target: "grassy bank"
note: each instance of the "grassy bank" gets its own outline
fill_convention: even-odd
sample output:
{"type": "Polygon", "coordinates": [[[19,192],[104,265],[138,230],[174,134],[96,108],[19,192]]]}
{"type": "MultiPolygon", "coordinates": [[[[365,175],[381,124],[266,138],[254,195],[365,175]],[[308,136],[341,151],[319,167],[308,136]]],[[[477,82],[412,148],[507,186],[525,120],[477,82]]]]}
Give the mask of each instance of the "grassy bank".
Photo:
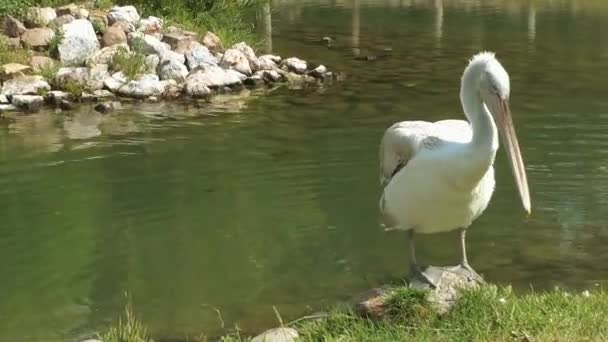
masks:
{"type": "MultiPolygon", "coordinates": [[[[166,21],[166,25],[173,25],[202,34],[208,31],[216,33],[227,46],[244,40],[251,45],[256,43],[254,32],[253,19],[255,12],[269,0],[95,0],[84,2],[90,5],[89,7],[108,8],[114,5],[132,5],[138,8],[139,13],[146,17],[150,15],[161,17],[166,21]]],[[[1,0],[0,5],[0,16],[9,14],[19,18],[23,17],[27,8],[31,6],[56,7],[73,3],[80,3],[84,1],[64,0],[1,0]]]]}
{"type": "MultiPolygon", "coordinates": [[[[484,341],[604,341],[608,339],[608,293],[601,290],[576,294],[568,293],[558,289],[549,292],[518,294],[513,293],[510,289],[488,285],[476,290],[467,290],[453,309],[445,315],[437,314],[427,300],[425,293],[398,287],[387,303],[386,316],[378,321],[361,317],[348,308],[333,309],[326,317],[301,320],[289,325],[300,333],[299,341],[484,341]]],[[[130,312],[127,320],[112,329],[110,333],[103,335],[105,342],[123,341],[121,342],[149,341],[144,328],[130,312]],[[129,338],[117,338],[117,336],[132,336],[129,338]]],[[[225,342],[249,341],[245,336],[230,335],[223,338],[225,342]]]]}

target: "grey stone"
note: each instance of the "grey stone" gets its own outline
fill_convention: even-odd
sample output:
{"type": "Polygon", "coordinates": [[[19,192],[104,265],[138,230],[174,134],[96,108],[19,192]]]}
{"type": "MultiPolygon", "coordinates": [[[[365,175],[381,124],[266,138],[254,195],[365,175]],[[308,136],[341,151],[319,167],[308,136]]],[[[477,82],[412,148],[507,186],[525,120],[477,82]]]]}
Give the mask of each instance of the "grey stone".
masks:
{"type": "Polygon", "coordinates": [[[133,32],[128,34],[128,43],[130,47],[134,50],[147,55],[150,54],[157,54],[161,55],[163,52],[170,51],[170,46],[167,44],[162,42],[157,38],[153,36],[145,34],[141,32],[133,32]]]}
{"type": "Polygon", "coordinates": [[[123,29],[120,25],[113,25],[106,29],[103,35],[102,39],[102,43],[105,48],[110,46],[126,44],[128,40],[126,35],[123,29]]]}
{"type": "Polygon", "coordinates": [[[40,109],[44,102],[44,98],[39,95],[14,95],[11,100],[13,105],[18,108],[24,110],[32,112],[37,111],[40,109]]]}
{"type": "Polygon", "coordinates": [[[250,342],[295,342],[299,336],[298,332],[295,329],[286,327],[281,327],[279,328],[271,329],[253,338],[250,342]]]}
{"type": "Polygon", "coordinates": [[[278,66],[276,61],[275,63],[275,59],[271,58],[268,54],[263,56],[259,57],[257,61],[257,70],[273,70],[277,68],[278,66]]]}
{"type": "Polygon", "coordinates": [[[186,78],[186,86],[196,84],[200,84],[210,88],[219,88],[225,86],[232,86],[240,84],[246,79],[246,76],[233,70],[226,70],[216,66],[203,66],[192,71],[186,78]]]}
{"type": "Polygon", "coordinates": [[[87,84],[87,88],[92,91],[100,90],[104,87],[104,83],[105,79],[109,76],[108,69],[108,64],[97,64],[90,68],[89,73],[89,78],[87,84]]]}
{"type": "Polygon", "coordinates": [[[31,62],[30,63],[34,71],[38,71],[44,68],[49,67],[55,64],[56,62],[52,59],[48,57],[44,56],[32,56],[31,62]]]}
{"type": "Polygon", "coordinates": [[[320,65],[313,69],[314,70],[310,71],[310,75],[311,75],[317,78],[323,78],[325,74],[326,74],[328,70],[327,69],[324,65],[320,65]]]}
{"type": "Polygon", "coordinates": [[[20,37],[26,30],[26,28],[22,22],[11,16],[7,15],[2,22],[2,28],[4,33],[9,37],[13,38],[20,37]]]}
{"type": "Polygon", "coordinates": [[[78,19],[89,19],[89,13],[90,13],[88,9],[84,8],[79,8],[76,13],[75,17],[78,19]]]}
{"type": "Polygon", "coordinates": [[[151,55],[146,56],[145,62],[147,66],[149,71],[156,71],[158,68],[159,63],[160,65],[160,58],[157,54],[153,54],[151,55]]]}
{"type": "Polygon", "coordinates": [[[158,38],[162,37],[163,20],[157,17],[149,16],[148,18],[142,19],[139,23],[138,31],[144,32],[145,34],[152,35],[156,36],[158,38]]]}
{"type": "Polygon", "coordinates": [[[55,90],[51,91],[49,91],[45,96],[45,100],[48,104],[56,106],[60,106],[61,101],[69,99],[72,96],[67,93],[63,91],[55,90]]]}
{"type": "Polygon", "coordinates": [[[277,55],[268,54],[258,57],[261,58],[267,59],[273,62],[278,65],[279,64],[281,63],[282,59],[281,57],[277,55]]]}
{"type": "Polygon", "coordinates": [[[298,74],[302,74],[306,72],[307,68],[307,62],[298,58],[294,57],[286,59],[281,62],[281,67],[289,71],[294,72],[298,74]]]}
{"type": "Polygon", "coordinates": [[[264,79],[259,75],[253,75],[245,79],[243,83],[246,85],[255,86],[259,86],[265,83],[264,79]]]}
{"type": "Polygon", "coordinates": [[[49,23],[49,27],[55,30],[59,29],[63,27],[63,25],[70,23],[76,20],[76,18],[70,14],[66,14],[66,15],[59,16],[49,23]]]}
{"type": "Polygon", "coordinates": [[[98,104],[94,108],[95,110],[103,114],[109,113],[121,108],[121,106],[120,102],[106,102],[98,104]]]}
{"type": "Polygon", "coordinates": [[[57,16],[70,15],[75,17],[77,15],[79,7],[76,4],[72,3],[71,4],[65,5],[58,8],[57,8],[56,12],[57,16]]]}
{"type": "Polygon", "coordinates": [[[84,67],[63,67],[58,70],[55,78],[56,82],[58,82],[62,88],[66,83],[71,82],[79,84],[83,86],[87,84],[90,74],[88,68],[84,67]]]}
{"type": "Polygon", "coordinates": [[[127,24],[131,27],[135,28],[140,19],[140,16],[134,6],[113,6],[110,10],[107,16],[109,25],[112,25],[117,22],[122,22],[127,24]]]}
{"type": "Polygon", "coordinates": [[[104,81],[104,87],[113,92],[117,92],[121,86],[122,87],[127,81],[127,79],[125,75],[121,72],[117,72],[107,77],[104,81]]]}
{"type": "Polygon", "coordinates": [[[1,94],[6,96],[19,95],[36,95],[42,91],[47,91],[51,90],[50,85],[46,82],[42,76],[20,76],[7,81],[3,84],[1,94]]]}
{"type": "Polygon", "coordinates": [[[60,59],[65,66],[79,66],[83,64],[89,56],[95,52],[99,47],[97,37],[92,25],[88,20],[78,19],[63,26],[64,37],[58,48],[60,59]]]}
{"type": "Polygon", "coordinates": [[[9,104],[10,102],[6,96],[4,95],[0,95],[0,104],[9,104]]]}
{"type": "Polygon", "coordinates": [[[183,82],[188,74],[188,70],[185,65],[176,60],[166,60],[161,62],[158,68],[159,70],[159,75],[161,80],[167,80],[171,79],[181,83],[183,82]]]}
{"type": "Polygon", "coordinates": [[[184,33],[180,31],[175,31],[177,32],[168,33],[163,36],[162,41],[168,44],[171,48],[173,50],[177,52],[185,54],[189,53],[196,44],[196,40],[191,36],[183,34],[184,33]]]}
{"type": "Polygon", "coordinates": [[[239,72],[246,75],[251,75],[252,71],[250,66],[249,61],[245,55],[239,50],[235,49],[228,49],[224,54],[220,63],[221,68],[230,68],[239,72]]]}
{"type": "Polygon", "coordinates": [[[67,100],[63,99],[64,100],[60,100],[57,106],[61,109],[64,110],[73,110],[75,107],[73,103],[67,100]]]}
{"type": "Polygon", "coordinates": [[[26,30],[24,34],[21,36],[21,40],[26,47],[33,49],[42,49],[48,47],[50,42],[55,35],[54,31],[49,28],[35,28],[26,30]]]}
{"type": "Polygon", "coordinates": [[[161,83],[157,75],[147,74],[138,79],[130,81],[125,84],[118,89],[119,94],[124,96],[136,98],[146,98],[152,96],[161,96],[164,92],[164,83],[161,83]]]}
{"type": "Polygon", "coordinates": [[[38,7],[32,7],[28,9],[26,14],[25,23],[26,26],[31,28],[40,27],[45,27],[53,20],[57,17],[56,13],[54,9],[49,7],[42,8],[38,7]]]}
{"type": "Polygon", "coordinates": [[[130,47],[126,44],[119,44],[106,47],[96,51],[87,58],[86,63],[87,65],[106,64],[110,64],[115,54],[121,51],[121,50],[125,52],[130,52],[130,47]]]}
{"type": "Polygon", "coordinates": [[[187,64],[188,68],[191,70],[203,65],[218,65],[218,59],[210,52],[208,48],[199,44],[193,48],[186,56],[187,64]]]}
{"type": "Polygon", "coordinates": [[[258,63],[258,59],[253,49],[248,45],[244,42],[241,42],[234,45],[233,45],[232,49],[235,49],[241,51],[248,61],[252,72],[254,72],[258,70],[260,70],[258,63]]]}
{"type": "Polygon", "coordinates": [[[276,70],[263,70],[259,71],[255,74],[263,78],[266,82],[271,83],[279,82],[283,80],[283,75],[280,73],[275,69],[276,70]]]}
{"type": "Polygon", "coordinates": [[[222,43],[219,37],[213,33],[209,31],[208,31],[203,38],[202,42],[206,47],[212,51],[220,51],[224,50],[223,44],[222,43]]]}
{"type": "Polygon", "coordinates": [[[7,112],[11,112],[18,111],[18,108],[15,106],[11,104],[0,104],[0,113],[7,112]]]}

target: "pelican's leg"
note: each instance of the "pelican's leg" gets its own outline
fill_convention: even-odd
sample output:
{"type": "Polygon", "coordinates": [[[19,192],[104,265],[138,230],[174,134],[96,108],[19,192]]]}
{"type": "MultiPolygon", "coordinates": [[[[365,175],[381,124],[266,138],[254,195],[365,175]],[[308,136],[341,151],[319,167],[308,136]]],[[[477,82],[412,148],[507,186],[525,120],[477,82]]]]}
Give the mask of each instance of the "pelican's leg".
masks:
{"type": "Polygon", "coordinates": [[[461,245],[461,249],[462,257],[460,265],[451,268],[451,271],[459,273],[465,271],[470,278],[477,280],[482,280],[483,278],[472,268],[468,262],[466,250],[466,228],[460,228],[459,233],[461,245]]]}
{"type": "Polygon", "coordinates": [[[437,287],[436,281],[432,280],[422,269],[418,263],[416,258],[415,247],[415,241],[414,237],[415,233],[413,228],[408,231],[410,254],[410,270],[412,278],[417,278],[423,281],[431,286],[432,289],[437,287]]]}

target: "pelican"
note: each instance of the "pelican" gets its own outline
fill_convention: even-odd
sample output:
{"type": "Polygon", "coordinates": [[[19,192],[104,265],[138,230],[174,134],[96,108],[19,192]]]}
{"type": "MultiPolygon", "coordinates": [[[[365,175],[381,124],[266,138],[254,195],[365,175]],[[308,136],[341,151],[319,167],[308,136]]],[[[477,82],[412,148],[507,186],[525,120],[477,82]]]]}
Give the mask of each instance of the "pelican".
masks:
{"type": "Polygon", "coordinates": [[[527,179],[509,107],[510,84],[508,74],[492,52],[481,52],[472,57],[461,78],[460,100],[467,120],[444,120],[435,122],[415,121],[398,122],[387,129],[382,138],[380,148],[380,180],[383,191],[379,202],[382,222],[386,230],[401,229],[409,232],[410,270],[434,287],[434,281],[423,272],[416,259],[414,234],[428,234],[459,230],[461,253],[460,264],[450,269],[468,272],[471,276],[480,277],[468,263],[466,249],[466,230],[487,207],[495,188],[493,163],[499,146],[498,138],[500,134],[508,156],[523,207],[529,215],[531,208],[527,179]]]}

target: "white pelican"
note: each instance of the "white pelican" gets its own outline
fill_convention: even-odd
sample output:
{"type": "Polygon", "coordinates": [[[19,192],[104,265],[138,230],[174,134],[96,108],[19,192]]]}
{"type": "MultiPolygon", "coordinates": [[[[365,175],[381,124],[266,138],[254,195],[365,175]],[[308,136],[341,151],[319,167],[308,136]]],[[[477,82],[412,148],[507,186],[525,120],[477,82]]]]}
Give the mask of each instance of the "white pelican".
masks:
{"type": "Polygon", "coordinates": [[[460,264],[452,269],[470,272],[471,276],[479,277],[469,264],[467,259],[465,237],[467,227],[486,209],[495,187],[493,164],[498,146],[498,129],[506,149],[524,209],[529,215],[531,206],[526,174],[510,112],[509,103],[510,86],[508,74],[492,52],[482,52],[472,57],[461,78],[460,100],[467,120],[445,120],[436,122],[412,121],[399,122],[388,128],[382,139],[380,149],[380,179],[383,191],[380,201],[380,209],[384,226],[387,230],[398,229],[409,231],[410,259],[411,270],[428,282],[431,286],[435,286],[433,280],[423,273],[415,258],[414,233],[426,234],[444,232],[459,229],[460,234],[462,258],[460,264]]]}

